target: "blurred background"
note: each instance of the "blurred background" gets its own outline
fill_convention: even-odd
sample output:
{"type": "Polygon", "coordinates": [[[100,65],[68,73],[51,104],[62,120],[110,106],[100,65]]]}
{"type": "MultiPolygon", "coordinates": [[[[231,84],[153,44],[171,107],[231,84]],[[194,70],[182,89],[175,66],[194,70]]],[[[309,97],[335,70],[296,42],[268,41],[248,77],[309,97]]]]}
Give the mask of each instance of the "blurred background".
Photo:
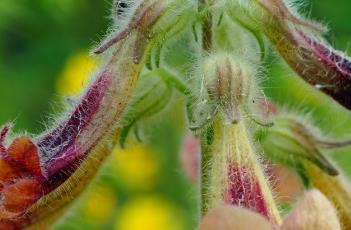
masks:
{"type": "MultiPolygon", "coordinates": [[[[15,123],[14,131],[19,132],[26,130],[34,135],[43,131],[50,115],[58,112],[62,101],[78,93],[87,80],[88,73],[94,70],[96,66],[93,59],[88,56],[89,49],[101,39],[109,25],[111,0],[0,0],[0,124],[10,121],[15,123]]],[[[185,175],[180,163],[184,152],[181,147],[185,141],[186,128],[178,125],[184,121],[178,116],[170,116],[154,123],[150,132],[149,143],[127,144],[125,149],[116,149],[115,153],[110,157],[90,188],[73,206],[64,219],[58,223],[55,229],[101,229],[134,230],[144,229],[159,230],[193,230],[196,225],[196,187],[191,179],[185,175]]],[[[267,77],[263,84],[267,95],[291,108],[298,109],[303,113],[308,113],[314,122],[329,134],[339,137],[351,137],[351,115],[338,105],[330,106],[331,100],[302,82],[278,60],[273,58],[267,65],[267,77]]],[[[329,25],[331,29],[328,40],[339,49],[348,51],[351,34],[351,5],[349,0],[313,0],[306,4],[305,9],[312,17],[329,25]]],[[[331,153],[338,163],[351,175],[351,148],[331,153]]]]}

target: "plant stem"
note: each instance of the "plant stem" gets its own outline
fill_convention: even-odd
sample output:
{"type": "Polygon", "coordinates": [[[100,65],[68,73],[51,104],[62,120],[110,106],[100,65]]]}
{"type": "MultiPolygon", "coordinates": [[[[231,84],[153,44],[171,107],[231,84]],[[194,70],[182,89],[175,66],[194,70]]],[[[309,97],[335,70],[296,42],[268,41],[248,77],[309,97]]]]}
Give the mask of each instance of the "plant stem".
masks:
{"type": "MultiPolygon", "coordinates": [[[[209,164],[211,157],[211,144],[210,146],[212,132],[211,131],[213,127],[209,126],[204,128],[206,130],[202,133],[201,142],[201,155],[200,184],[200,204],[201,216],[205,215],[207,211],[208,197],[209,189],[209,177],[208,173],[210,169],[209,164]]],[[[211,13],[207,9],[209,4],[207,0],[199,0],[198,10],[200,13],[205,12],[203,16],[202,25],[202,49],[204,54],[209,53],[212,48],[212,17],[211,13]]]]}
{"type": "Polygon", "coordinates": [[[213,127],[212,125],[210,126],[205,128],[205,130],[202,135],[201,140],[201,164],[200,175],[201,183],[200,187],[201,197],[200,205],[201,209],[201,216],[204,216],[208,210],[209,198],[210,188],[209,190],[210,182],[210,175],[209,175],[211,170],[210,163],[212,158],[211,153],[211,148],[212,148],[211,144],[213,136],[213,127]]]}
{"type": "Polygon", "coordinates": [[[205,13],[202,23],[202,47],[205,52],[211,51],[212,45],[212,36],[213,38],[212,31],[212,16],[210,12],[208,10],[209,5],[208,0],[199,0],[199,10],[200,12],[204,11],[205,13]]]}

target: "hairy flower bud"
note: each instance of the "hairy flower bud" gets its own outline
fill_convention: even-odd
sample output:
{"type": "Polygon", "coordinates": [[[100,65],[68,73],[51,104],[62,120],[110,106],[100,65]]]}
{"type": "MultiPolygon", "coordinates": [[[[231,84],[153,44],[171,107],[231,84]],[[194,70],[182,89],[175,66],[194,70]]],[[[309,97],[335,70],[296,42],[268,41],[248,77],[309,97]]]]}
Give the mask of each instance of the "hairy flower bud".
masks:
{"type": "Polygon", "coordinates": [[[113,12],[113,18],[117,18],[116,22],[123,21],[123,23],[118,23],[117,28],[104,42],[93,51],[96,54],[100,54],[107,50],[110,47],[120,41],[128,37],[130,34],[135,33],[138,35],[138,41],[136,44],[134,52],[134,62],[138,62],[140,57],[143,55],[143,46],[157,36],[161,36],[163,40],[167,37],[178,33],[186,28],[186,24],[193,20],[195,6],[191,3],[187,2],[184,0],[147,0],[143,1],[134,1],[130,3],[130,7],[124,4],[126,6],[123,10],[126,16],[125,21],[119,20],[121,16],[121,1],[115,1],[113,12]]]}
{"type": "Polygon", "coordinates": [[[269,33],[271,38],[272,42],[276,44],[277,49],[291,67],[307,82],[313,86],[329,95],[346,108],[351,109],[351,100],[349,96],[351,93],[351,60],[339,51],[335,50],[324,42],[323,42],[321,38],[317,38],[303,31],[295,30],[297,31],[289,31],[290,35],[282,36],[276,33],[269,33]]]}
{"type": "Polygon", "coordinates": [[[123,42],[118,51],[101,70],[82,96],[80,101],[68,115],[54,128],[34,139],[24,136],[17,137],[1,154],[1,162],[7,169],[3,167],[1,171],[4,176],[0,178],[4,185],[0,191],[4,200],[1,206],[0,222],[11,222],[18,228],[32,224],[54,212],[76,196],[84,187],[85,183],[91,180],[102,161],[112,150],[116,137],[119,133],[119,129],[116,125],[128,103],[141,69],[142,65],[134,64],[133,59],[135,36],[123,42]],[[28,194],[20,199],[11,190],[28,194]],[[71,192],[69,196],[65,195],[66,190],[71,192]],[[11,206],[6,206],[8,201],[11,206]],[[92,159],[99,159],[98,161],[92,159]]]}
{"type": "Polygon", "coordinates": [[[239,0],[231,4],[230,11],[230,15],[237,20],[245,22],[249,28],[257,33],[263,33],[275,47],[292,69],[296,71],[300,77],[313,86],[329,95],[346,108],[351,109],[351,100],[349,96],[351,93],[351,60],[342,52],[334,50],[331,46],[327,44],[321,36],[327,30],[322,26],[308,20],[299,15],[291,6],[287,6],[283,0],[274,0],[270,1],[266,0],[246,1],[239,0]]]}
{"type": "MultiPolygon", "coordinates": [[[[95,53],[101,53],[117,43],[112,52],[109,52],[107,59],[78,101],[62,118],[56,121],[53,128],[34,138],[23,135],[16,138],[9,144],[6,137],[11,127],[5,126],[0,132],[0,164],[4,167],[0,167],[0,195],[2,199],[0,206],[0,227],[8,229],[18,229],[37,224],[34,228],[47,224],[51,217],[58,213],[82,191],[100,167],[102,162],[111,152],[120,135],[123,124],[121,120],[122,116],[127,116],[126,108],[134,91],[138,78],[144,66],[147,53],[158,35],[163,37],[174,29],[173,25],[182,17],[178,12],[191,11],[193,6],[182,1],[156,0],[147,0],[135,5],[125,25],[120,27],[118,31],[99,46],[95,53]],[[162,16],[167,12],[166,17],[162,16]]],[[[162,107],[164,103],[162,97],[152,109],[162,107]]],[[[153,113],[147,108],[141,108],[141,113],[153,113]]],[[[114,2],[120,7],[130,7],[120,2],[114,2]]],[[[118,8],[115,13],[120,14],[122,9],[118,8]]],[[[179,31],[179,25],[174,27],[179,31]]],[[[189,19],[189,12],[185,18],[189,19]]],[[[164,91],[169,92],[169,88],[164,91]]]]}
{"type": "MultiPolygon", "coordinates": [[[[146,39],[148,31],[149,27],[157,22],[157,20],[161,15],[164,11],[165,7],[167,6],[166,1],[160,0],[159,1],[147,0],[134,7],[135,8],[133,14],[131,14],[129,19],[125,26],[114,35],[102,43],[94,52],[95,54],[99,54],[104,52],[110,47],[121,40],[125,39],[129,35],[135,30],[138,32],[138,39],[146,39]]],[[[136,45],[135,56],[140,51],[136,45]]],[[[118,10],[114,13],[118,14],[118,10]]],[[[137,62],[138,60],[136,59],[133,61],[137,62]]],[[[139,42],[139,47],[141,44],[139,42]]]]}
{"type": "MultiPolygon", "coordinates": [[[[59,211],[80,193],[97,171],[103,161],[111,152],[119,136],[121,129],[120,119],[124,113],[132,95],[145,60],[145,54],[152,40],[140,39],[141,31],[133,33],[123,39],[87,88],[74,108],[60,120],[56,124],[52,129],[32,139],[26,136],[20,136],[14,139],[7,147],[5,139],[10,127],[6,126],[0,131],[0,164],[4,166],[0,170],[0,179],[1,183],[0,192],[3,201],[0,206],[0,223],[10,229],[18,229],[48,220],[50,216],[59,211]]],[[[143,14],[137,9],[136,13],[139,20],[139,24],[151,26],[159,18],[148,14],[143,14]]],[[[161,14],[167,5],[165,1],[158,1],[149,6],[161,14]]],[[[106,50],[112,43],[107,46],[102,45],[106,50]]]]}
{"type": "Polygon", "coordinates": [[[249,133],[243,121],[236,124],[227,123],[221,119],[217,119],[214,123],[213,143],[207,147],[207,154],[210,159],[207,164],[208,175],[208,183],[202,186],[208,186],[207,193],[205,192],[207,209],[222,204],[229,204],[250,209],[266,217],[271,223],[279,223],[280,219],[279,214],[274,201],[269,183],[264,173],[258,157],[249,139],[249,133]]]}
{"type": "Polygon", "coordinates": [[[120,122],[120,125],[123,126],[123,130],[121,134],[120,143],[121,146],[124,147],[125,142],[131,128],[144,118],[151,116],[162,110],[167,104],[170,100],[172,96],[173,91],[170,85],[154,72],[150,72],[142,76],[136,88],[135,93],[131,99],[127,109],[124,113],[120,122]]]}
{"type": "Polygon", "coordinates": [[[303,122],[296,116],[291,115],[285,113],[281,113],[275,117],[275,125],[271,128],[260,131],[257,135],[258,135],[264,148],[266,153],[274,160],[287,164],[293,167],[297,165],[296,160],[307,160],[312,162],[328,174],[333,176],[338,175],[338,171],[328,159],[327,157],[323,155],[321,151],[324,149],[341,147],[346,146],[351,144],[349,140],[346,141],[328,140],[320,136],[319,131],[314,127],[303,122]]]}
{"type": "Polygon", "coordinates": [[[201,83],[199,92],[193,93],[200,102],[194,104],[190,111],[190,119],[192,123],[194,120],[199,124],[191,126],[194,129],[202,128],[206,124],[218,113],[223,113],[225,116],[227,121],[234,124],[247,117],[249,117],[253,122],[263,126],[270,126],[273,124],[257,118],[252,115],[254,110],[255,101],[257,96],[258,88],[256,72],[257,66],[250,62],[227,54],[221,53],[210,55],[202,60],[204,61],[200,66],[201,83]]]}
{"type": "Polygon", "coordinates": [[[203,214],[210,208],[223,204],[238,205],[236,206],[247,208],[261,214],[273,223],[279,223],[280,219],[279,214],[274,201],[269,184],[261,167],[261,163],[250,141],[251,137],[247,126],[247,122],[244,118],[248,111],[249,101],[252,96],[255,89],[255,73],[252,67],[247,63],[237,58],[225,54],[211,55],[203,61],[203,85],[208,94],[209,102],[215,109],[214,110],[211,136],[209,142],[207,129],[202,129],[204,135],[207,139],[202,140],[202,150],[204,153],[202,159],[203,181],[202,179],[203,214]]]}
{"type": "Polygon", "coordinates": [[[332,161],[323,156],[319,150],[335,148],[346,146],[351,144],[351,140],[341,141],[323,138],[316,129],[302,121],[296,117],[282,113],[276,114],[275,126],[260,133],[262,144],[266,153],[273,161],[277,161],[281,163],[286,164],[295,169],[302,177],[314,187],[320,190],[334,205],[337,209],[339,218],[342,225],[345,229],[351,228],[351,208],[351,188],[341,171],[332,161]]]}
{"type": "Polygon", "coordinates": [[[209,97],[213,104],[216,106],[226,114],[228,120],[233,123],[237,123],[240,119],[241,114],[251,95],[251,91],[253,82],[252,82],[255,75],[253,68],[250,67],[249,64],[231,56],[223,54],[224,55],[212,55],[205,59],[203,68],[204,76],[204,84],[208,92],[209,97]]]}
{"type": "MultiPolygon", "coordinates": [[[[323,38],[317,33],[311,31],[319,30],[324,31],[322,27],[316,24],[311,23],[306,20],[301,19],[293,14],[283,1],[279,0],[275,0],[276,4],[265,3],[266,8],[271,12],[273,17],[277,23],[271,27],[267,25],[265,34],[276,47],[279,52],[290,66],[293,69],[307,82],[316,88],[321,90],[329,95],[346,108],[351,109],[351,100],[349,96],[351,93],[351,60],[342,52],[334,50],[330,45],[326,44],[323,38]]],[[[262,3],[267,1],[261,0],[262,3]]]]}

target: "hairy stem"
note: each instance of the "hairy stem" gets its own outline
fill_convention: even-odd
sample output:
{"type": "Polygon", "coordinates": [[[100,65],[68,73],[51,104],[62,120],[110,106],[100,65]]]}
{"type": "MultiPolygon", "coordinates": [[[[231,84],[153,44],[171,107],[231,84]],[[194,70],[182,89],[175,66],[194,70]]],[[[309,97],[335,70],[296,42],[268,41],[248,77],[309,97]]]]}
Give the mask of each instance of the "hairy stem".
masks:
{"type": "Polygon", "coordinates": [[[212,45],[212,41],[213,37],[212,32],[212,14],[208,11],[209,4],[208,0],[199,0],[199,12],[204,11],[205,13],[202,23],[202,47],[205,52],[207,52],[211,51],[212,45]]]}

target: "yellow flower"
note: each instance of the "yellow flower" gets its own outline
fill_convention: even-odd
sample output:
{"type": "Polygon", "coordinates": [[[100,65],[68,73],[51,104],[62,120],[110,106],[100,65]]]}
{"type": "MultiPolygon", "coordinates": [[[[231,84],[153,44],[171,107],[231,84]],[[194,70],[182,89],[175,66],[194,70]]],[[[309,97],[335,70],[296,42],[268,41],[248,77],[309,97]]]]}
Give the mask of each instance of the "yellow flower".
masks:
{"type": "Polygon", "coordinates": [[[117,149],[114,155],[113,161],[111,164],[113,167],[114,174],[117,175],[121,182],[129,188],[136,189],[151,189],[155,185],[157,173],[158,173],[160,168],[159,163],[157,160],[157,157],[153,151],[147,147],[136,143],[125,149],[117,149]]]}
{"type": "Polygon", "coordinates": [[[110,188],[106,186],[99,186],[95,185],[92,189],[87,195],[82,208],[85,218],[88,222],[92,224],[99,225],[106,224],[110,219],[113,214],[116,207],[116,196],[114,191],[110,188]]]}
{"type": "Polygon", "coordinates": [[[147,229],[154,230],[184,230],[184,224],[183,219],[178,210],[172,205],[166,201],[156,197],[142,197],[144,198],[139,198],[126,204],[120,211],[120,215],[115,227],[116,230],[143,230],[147,229]]]}
{"type": "Polygon", "coordinates": [[[89,81],[92,71],[96,68],[96,61],[85,52],[81,52],[73,56],[68,59],[62,72],[59,77],[56,85],[57,91],[61,95],[70,96],[74,95],[79,94],[82,89],[86,86],[89,81]]]}

